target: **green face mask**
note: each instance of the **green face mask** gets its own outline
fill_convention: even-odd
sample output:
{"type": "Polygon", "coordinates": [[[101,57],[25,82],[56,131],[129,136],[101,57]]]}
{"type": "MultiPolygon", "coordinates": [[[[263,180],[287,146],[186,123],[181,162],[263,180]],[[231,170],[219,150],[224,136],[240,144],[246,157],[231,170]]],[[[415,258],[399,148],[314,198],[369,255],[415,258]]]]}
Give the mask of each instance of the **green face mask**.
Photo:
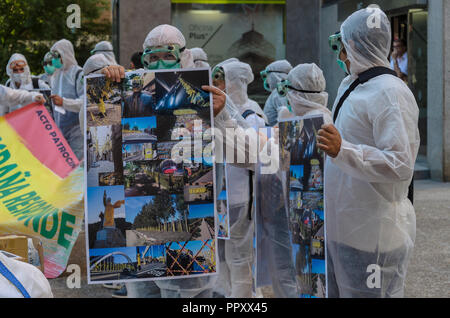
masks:
{"type": "Polygon", "coordinates": [[[347,67],[346,63],[347,59],[346,61],[342,61],[339,57],[338,55],[337,62],[339,66],[346,74],[350,74],[350,73],[347,67]]]}
{"type": "Polygon", "coordinates": [[[46,65],[45,67],[44,65],[44,69],[47,74],[52,75],[55,71],[56,70],[54,66],[50,65],[46,65]]]}
{"type": "Polygon", "coordinates": [[[264,83],[264,89],[269,92],[271,92],[270,88],[267,82],[267,80],[264,80],[263,85],[264,83]]]}

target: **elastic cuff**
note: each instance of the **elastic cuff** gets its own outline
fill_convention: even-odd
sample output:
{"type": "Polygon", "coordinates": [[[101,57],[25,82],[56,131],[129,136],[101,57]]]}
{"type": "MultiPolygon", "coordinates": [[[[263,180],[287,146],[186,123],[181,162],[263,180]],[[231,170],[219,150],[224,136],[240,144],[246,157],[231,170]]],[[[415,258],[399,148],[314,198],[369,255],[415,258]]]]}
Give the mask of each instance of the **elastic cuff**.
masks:
{"type": "Polygon", "coordinates": [[[345,153],[344,152],[349,149],[353,149],[352,144],[344,140],[342,140],[341,144],[341,148],[336,158],[331,158],[331,160],[334,164],[338,165],[338,163],[344,161],[345,155],[345,153]]]}

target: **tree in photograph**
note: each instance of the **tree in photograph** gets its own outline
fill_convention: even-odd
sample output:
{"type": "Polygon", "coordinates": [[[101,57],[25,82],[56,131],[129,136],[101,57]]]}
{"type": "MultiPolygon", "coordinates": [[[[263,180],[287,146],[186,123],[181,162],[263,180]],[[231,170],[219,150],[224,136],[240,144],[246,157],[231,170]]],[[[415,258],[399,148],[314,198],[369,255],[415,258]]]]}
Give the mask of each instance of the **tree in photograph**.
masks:
{"type": "Polygon", "coordinates": [[[183,217],[183,230],[186,232],[190,232],[188,224],[188,220],[189,212],[188,207],[185,202],[184,199],[184,195],[176,195],[175,200],[176,204],[176,208],[183,217]]]}

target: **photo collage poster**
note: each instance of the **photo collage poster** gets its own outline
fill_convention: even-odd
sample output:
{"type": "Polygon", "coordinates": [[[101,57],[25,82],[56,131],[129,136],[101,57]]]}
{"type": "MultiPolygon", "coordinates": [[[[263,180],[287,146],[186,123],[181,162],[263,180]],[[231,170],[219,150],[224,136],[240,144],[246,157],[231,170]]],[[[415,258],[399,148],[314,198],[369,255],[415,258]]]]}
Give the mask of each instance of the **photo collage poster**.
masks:
{"type": "Polygon", "coordinates": [[[228,207],[227,183],[226,164],[224,163],[216,163],[216,178],[217,196],[216,200],[217,218],[216,222],[218,229],[218,239],[229,240],[230,238],[230,229],[228,207]]]}
{"type": "Polygon", "coordinates": [[[88,282],[93,283],[186,278],[190,276],[211,275],[216,273],[216,251],[215,176],[212,154],[212,111],[210,94],[200,89],[204,85],[210,85],[210,69],[197,70],[139,71],[128,72],[122,83],[113,83],[100,74],[87,77],[85,82],[86,100],[86,172],[87,176],[86,205],[86,242],[88,253],[88,282]]]}
{"type": "Polygon", "coordinates": [[[308,298],[326,298],[326,290],[325,225],[323,181],[324,167],[324,156],[317,146],[317,134],[324,122],[322,117],[300,117],[279,123],[280,168],[276,174],[264,175],[259,172],[257,176],[256,220],[256,238],[257,242],[256,259],[256,286],[261,287],[273,285],[272,277],[284,278],[279,285],[289,297],[308,298]],[[286,276],[296,278],[288,282],[286,276]],[[271,264],[267,259],[276,259],[271,264]],[[294,292],[292,286],[297,286],[294,292]],[[266,275],[269,271],[273,275],[266,275]]]}

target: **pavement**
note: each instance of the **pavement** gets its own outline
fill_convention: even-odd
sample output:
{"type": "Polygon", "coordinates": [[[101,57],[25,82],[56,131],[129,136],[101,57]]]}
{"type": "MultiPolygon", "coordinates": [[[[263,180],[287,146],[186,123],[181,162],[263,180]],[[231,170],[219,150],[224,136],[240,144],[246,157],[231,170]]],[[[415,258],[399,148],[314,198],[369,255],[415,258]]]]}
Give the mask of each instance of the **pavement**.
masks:
{"type": "MultiPolygon", "coordinates": [[[[415,200],[417,233],[414,253],[408,268],[405,290],[405,297],[412,298],[450,298],[450,183],[442,183],[429,180],[420,180],[415,182],[415,200]]],[[[66,283],[68,276],[52,280],[50,282],[55,297],[80,298],[90,297],[101,298],[110,298],[113,291],[104,288],[100,285],[87,285],[85,271],[86,266],[84,255],[84,233],[78,240],[69,264],[82,264],[82,280],[80,289],[68,289],[66,283]]],[[[266,288],[262,291],[264,296],[269,298],[274,295],[266,288]]]]}
{"type": "Polygon", "coordinates": [[[440,183],[428,180],[420,180],[415,183],[416,234],[416,238],[414,254],[408,268],[405,290],[405,297],[416,298],[446,298],[450,297],[450,183],[440,183]]]}

